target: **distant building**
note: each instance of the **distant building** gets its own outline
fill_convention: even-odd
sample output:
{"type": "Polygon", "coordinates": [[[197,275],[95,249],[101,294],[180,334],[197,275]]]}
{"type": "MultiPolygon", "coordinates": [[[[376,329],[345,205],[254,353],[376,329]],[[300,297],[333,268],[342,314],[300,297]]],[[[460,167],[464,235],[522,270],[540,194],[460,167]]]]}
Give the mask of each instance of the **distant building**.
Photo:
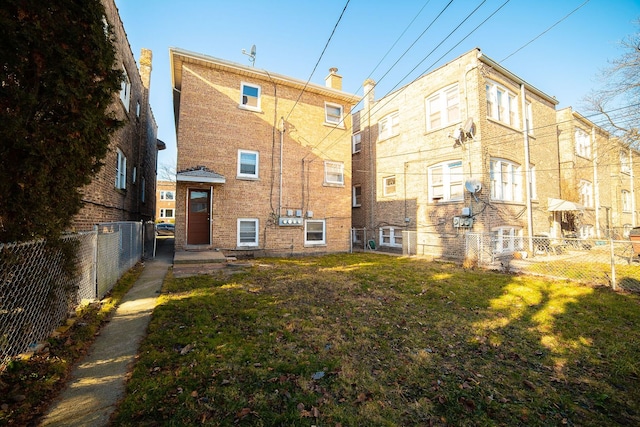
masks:
{"type": "Polygon", "coordinates": [[[175,223],[176,191],[176,183],[171,181],[158,181],[156,191],[156,222],[175,223]]]}
{"type": "Polygon", "coordinates": [[[216,249],[238,256],[307,254],[348,251],[350,246],[351,206],[351,110],[360,98],[341,91],[341,77],[331,68],[324,87],[263,70],[172,47],[170,53],[177,138],[176,249],[216,249]]]}

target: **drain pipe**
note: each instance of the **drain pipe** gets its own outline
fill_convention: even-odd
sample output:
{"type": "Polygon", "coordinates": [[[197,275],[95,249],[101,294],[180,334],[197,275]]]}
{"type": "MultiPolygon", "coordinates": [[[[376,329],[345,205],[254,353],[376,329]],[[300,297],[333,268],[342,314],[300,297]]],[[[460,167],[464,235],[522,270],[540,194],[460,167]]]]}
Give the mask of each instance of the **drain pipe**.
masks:
{"type": "Polygon", "coordinates": [[[280,155],[279,186],[279,197],[278,212],[278,216],[282,216],[282,202],[283,180],[283,150],[285,127],[285,122],[283,117],[281,117],[280,128],[280,155]]]}
{"type": "Polygon", "coordinates": [[[525,178],[526,191],[524,193],[526,198],[527,218],[527,230],[529,237],[528,241],[529,245],[529,252],[533,254],[533,239],[531,238],[533,235],[533,218],[532,214],[531,191],[530,161],[529,144],[529,123],[527,119],[527,115],[525,93],[525,84],[520,84],[523,131],[524,138],[525,178]]]}

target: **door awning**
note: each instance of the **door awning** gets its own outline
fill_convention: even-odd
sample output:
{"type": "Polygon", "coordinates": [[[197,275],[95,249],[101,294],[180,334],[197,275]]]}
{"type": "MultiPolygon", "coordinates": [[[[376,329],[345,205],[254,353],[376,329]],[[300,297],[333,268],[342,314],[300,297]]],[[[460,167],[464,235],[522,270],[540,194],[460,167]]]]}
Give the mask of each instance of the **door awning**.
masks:
{"type": "Polygon", "coordinates": [[[577,203],[565,200],[552,198],[548,198],[548,211],[581,211],[585,209],[584,206],[577,203]]]}
{"type": "Polygon", "coordinates": [[[176,182],[192,182],[203,183],[220,184],[224,184],[226,181],[225,177],[212,171],[204,166],[196,166],[198,167],[187,169],[188,170],[179,171],[176,176],[176,182]]]}

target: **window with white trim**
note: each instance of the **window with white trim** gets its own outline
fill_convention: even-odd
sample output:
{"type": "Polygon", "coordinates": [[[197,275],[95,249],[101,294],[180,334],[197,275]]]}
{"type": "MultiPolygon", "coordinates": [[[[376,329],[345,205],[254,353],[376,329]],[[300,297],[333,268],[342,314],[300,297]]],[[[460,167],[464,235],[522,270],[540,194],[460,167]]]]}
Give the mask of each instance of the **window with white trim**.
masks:
{"type": "Polygon", "coordinates": [[[439,91],[426,98],[425,102],[426,110],[427,131],[437,129],[451,125],[460,121],[459,92],[457,83],[439,91]]]}
{"type": "Polygon", "coordinates": [[[437,202],[456,201],[463,200],[463,181],[462,162],[459,161],[441,163],[431,167],[428,169],[429,189],[429,200],[432,202],[437,202]]]}
{"type": "Polygon", "coordinates": [[[488,81],[485,86],[486,92],[487,112],[487,116],[513,127],[519,127],[518,110],[518,96],[504,87],[494,82],[488,81]]]}
{"type": "Polygon", "coordinates": [[[126,187],[126,176],[127,170],[126,161],[126,157],[123,152],[119,149],[117,149],[116,165],[116,169],[115,188],[124,190],[126,187]]]}
{"type": "Polygon", "coordinates": [[[396,179],[395,175],[391,176],[388,176],[383,178],[383,195],[386,196],[395,195],[396,193],[396,179]]]}
{"type": "Polygon", "coordinates": [[[259,179],[259,154],[257,151],[243,150],[238,150],[238,154],[237,177],[247,179],[259,179]]]}
{"type": "Polygon", "coordinates": [[[170,201],[174,201],[175,199],[175,191],[171,190],[161,190],[160,193],[160,200],[170,201]]]}
{"type": "Polygon", "coordinates": [[[342,105],[325,102],[325,123],[339,126],[343,126],[343,109],[342,105]]]}
{"type": "Polygon", "coordinates": [[[622,211],[626,213],[630,213],[631,211],[631,193],[627,190],[621,190],[622,211]]]}
{"type": "Polygon", "coordinates": [[[323,183],[330,185],[344,185],[344,165],[342,162],[326,161],[324,163],[325,174],[324,172],[325,182],[323,183]]]}
{"type": "Polygon", "coordinates": [[[620,162],[621,172],[628,174],[631,172],[631,167],[630,158],[628,152],[625,150],[620,150],[620,162]]]}
{"type": "Polygon", "coordinates": [[[509,201],[522,201],[522,175],[520,165],[503,159],[492,159],[490,163],[491,195],[492,200],[509,201]]]}
{"type": "Polygon", "coordinates": [[[529,169],[529,196],[531,200],[533,200],[537,199],[537,195],[536,174],[536,167],[532,165],[529,169]]]}
{"type": "Polygon", "coordinates": [[[355,207],[360,207],[361,205],[362,191],[361,185],[354,185],[352,188],[352,206],[355,207]]]}
{"type": "Polygon", "coordinates": [[[322,245],[326,244],[326,225],[325,220],[317,220],[307,219],[305,222],[305,245],[322,245]]]}
{"type": "Polygon", "coordinates": [[[259,220],[254,218],[239,218],[237,221],[237,247],[254,247],[258,246],[259,242],[258,236],[259,236],[258,229],[259,231],[259,220]]]}
{"type": "Polygon", "coordinates": [[[380,246],[397,247],[402,247],[402,229],[394,227],[381,227],[379,231],[379,238],[380,246]]]}
{"type": "Polygon", "coordinates": [[[123,65],[123,79],[121,83],[120,98],[127,112],[129,111],[130,100],[131,96],[131,84],[126,69],[123,65]]]}
{"type": "Polygon", "coordinates": [[[160,211],[160,218],[174,218],[175,216],[174,209],[170,208],[161,208],[160,211]]]}
{"type": "Polygon", "coordinates": [[[240,107],[246,109],[254,111],[260,111],[261,105],[261,88],[260,86],[242,82],[241,85],[241,96],[240,107]]]}
{"type": "Polygon", "coordinates": [[[378,139],[383,140],[399,134],[399,114],[397,111],[383,117],[378,123],[379,128],[378,139]]]}
{"type": "Polygon", "coordinates": [[[576,128],[574,133],[575,137],[575,144],[576,154],[582,157],[587,158],[591,158],[591,146],[589,134],[580,128],[576,128]]]}
{"type": "Polygon", "coordinates": [[[352,136],[352,154],[360,153],[361,149],[361,139],[362,135],[360,132],[353,135],[352,136]]]}
{"type": "Polygon", "coordinates": [[[492,229],[493,247],[494,254],[509,253],[519,250],[522,250],[523,246],[522,235],[522,230],[521,228],[505,226],[507,227],[499,227],[492,229]]]}
{"type": "Polygon", "coordinates": [[[593,207],[593,188],[592,183],[586,180],[580,180],[579,186],[580,202],[583,206],[590,208],[593,207]]]}
{"type": "Polygon", "coordinates": [[[525,128],[528,132],[528,134],[533,134],[534,127],[533,122],[532,102],[526,101],[525,104],[525,128]]]}

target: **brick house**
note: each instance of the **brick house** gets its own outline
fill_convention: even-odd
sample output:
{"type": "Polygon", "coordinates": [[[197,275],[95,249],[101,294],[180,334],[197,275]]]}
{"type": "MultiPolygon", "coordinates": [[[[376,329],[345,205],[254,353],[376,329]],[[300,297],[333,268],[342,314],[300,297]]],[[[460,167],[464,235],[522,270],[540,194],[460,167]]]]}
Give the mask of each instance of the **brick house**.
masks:
{"type": "Polygon", "coordinates": [[[555,232],[560,229],[557,215],[549,211],[549,198],[560,199],[558,146],[556,134],[556,100],[496,63],[478,49],[474,49],[377,101],[374,95],[375,82],[365,81],[363,109],[355,113],[352,144],[353,182],[353,225],[357,230],[354,237],[363,245],[371,238],[379,249],[402,251],[404,231],[417,231],[417,252],[435,256],[459,258],[464,255],[464,240],[459,237],[467,231],[490,233],[496,237],[494,252],[512,251],[522,246],[521,236],[555,232]]]}
{"type": "Polygon", "coordinates": [[[324,87],[259,69],[171,47],[170,55],[177,139],[176,250],[195,249],[215,249],[238,256],[307,254],[348,251],[350,247],[351,203],[351,110],[360,98],[341,91],[341,77],[331,68],[324,87]]]}
{"type": "Polygon", "coordinates": [[[117,63],[125,75],[120,93],[114,96],[113,109],[119,119],[124,121],[125,125],[114,134],[109,152],[104,160],[104,165],[90,184],[83,189],[83,207],[71,224],[76,231],[91,229],[94,224],[101,222],[152,220],[155,214],[155,190],[158,150],[164,149],[166,145],[157,139],[157,126],[149,102],[152,54],[150,50],[142,49],[139,70],[131,49],[114,0],[103,0],[106,14],[105,18],[114,27],[117,63]]]}
{"type": "Polygon", "coordinates": [[[164,181],[161,180],[157,181],[156,196],[156,215],[155,213],[156,222],[164,222],[173,223],[175,222],[176,188],[176,183],[171,181],[164,181]]]}

